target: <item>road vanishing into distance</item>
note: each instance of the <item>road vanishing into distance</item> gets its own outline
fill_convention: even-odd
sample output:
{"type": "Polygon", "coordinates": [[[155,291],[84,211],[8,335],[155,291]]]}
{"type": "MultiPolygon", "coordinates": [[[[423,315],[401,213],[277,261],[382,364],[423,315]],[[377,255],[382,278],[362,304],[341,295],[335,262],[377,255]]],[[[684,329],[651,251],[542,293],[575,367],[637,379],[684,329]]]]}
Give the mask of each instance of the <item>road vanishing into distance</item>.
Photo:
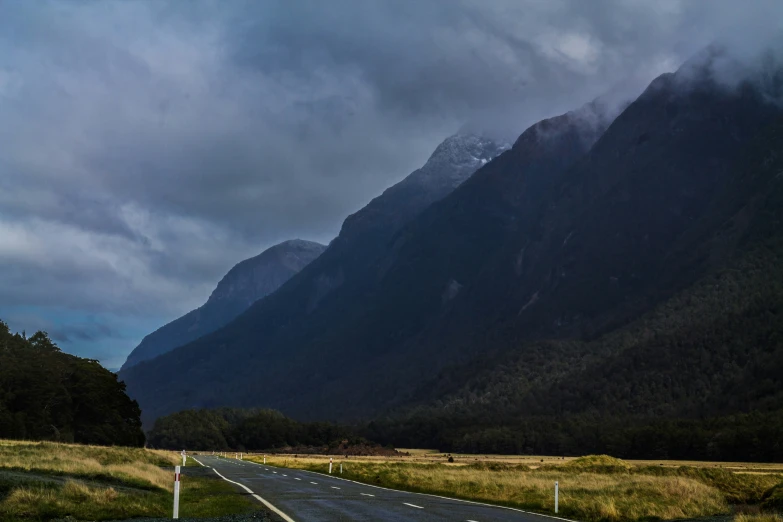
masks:
{"type": "Polygon", "coordinates": [[[196,461],[211,468],[224,479],[229,481],[267,506],[286,522],[346,522],[351,521],[374,522],[433,522],[437,521],[490,522],[553,522],[557,517],[533,514],[518,510],[427,495],[387,489],[342,479],[337,476],[320,474],[302,470],[275,467],[251,462],[201,455],[195,457],[196,461]]]}

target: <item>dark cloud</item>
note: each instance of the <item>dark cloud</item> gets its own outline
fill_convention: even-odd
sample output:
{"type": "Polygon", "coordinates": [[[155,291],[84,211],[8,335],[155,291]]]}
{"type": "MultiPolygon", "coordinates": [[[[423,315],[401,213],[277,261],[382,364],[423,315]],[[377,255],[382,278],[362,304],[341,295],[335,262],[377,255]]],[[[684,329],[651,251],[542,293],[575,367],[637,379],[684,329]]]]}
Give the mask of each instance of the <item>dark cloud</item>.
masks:
{"type": "MultiPolygon", "coordinates": [[[[719,38],[749,57],[781,27],[783,4],[777,1],[700,3],[688,1],[432,0],[235,1],[8,1],[0,4],[0,262],[0,301],[13,313],[13,307],[47,307],[51,314],[73,313],[75,323],[88,316],[109,329],[86,338],[72,332],[62,334],[76,349],[84,340],[90,354],[127,350],[149,324],[161,324],[201,303],[222,274],[235,263],[281,240],[299,237],[327,242],[337,233],[342,219],[424,162],[437,143],[457,129],[479,129],[511,138],[536,120],[572,109],[604,93],[610,106],[638,94],[655,75],[672,70],[700,48],[719,38]],[[115,343],[109,331],[122,331],[123,343],[115,343]]],[[[32,329],[30,313],[11,327],[32,329]]]]}

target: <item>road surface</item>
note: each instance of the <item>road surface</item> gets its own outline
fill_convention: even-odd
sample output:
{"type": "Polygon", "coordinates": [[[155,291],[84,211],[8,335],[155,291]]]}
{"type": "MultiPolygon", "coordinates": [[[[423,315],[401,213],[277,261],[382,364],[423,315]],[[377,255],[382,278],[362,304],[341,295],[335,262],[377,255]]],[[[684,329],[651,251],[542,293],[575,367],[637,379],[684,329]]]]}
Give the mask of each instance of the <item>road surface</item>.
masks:
{"type": "Polygon", "coordinates": [[[352,521],[375,522],[438,522],[442,521],[487,522],[557,522],[558,518],[534,514],[521,511],[421,494],[398,491],[361,484],[341,479],[335,475],[324,475],[306,471],[275,467],[232,459],[224,459],[211,456],[196,456],[197,460],[216,471],[224,478],[235,483],[240,491],[253,496],[275,511],[287,522],[345,522],[352,521]]]}

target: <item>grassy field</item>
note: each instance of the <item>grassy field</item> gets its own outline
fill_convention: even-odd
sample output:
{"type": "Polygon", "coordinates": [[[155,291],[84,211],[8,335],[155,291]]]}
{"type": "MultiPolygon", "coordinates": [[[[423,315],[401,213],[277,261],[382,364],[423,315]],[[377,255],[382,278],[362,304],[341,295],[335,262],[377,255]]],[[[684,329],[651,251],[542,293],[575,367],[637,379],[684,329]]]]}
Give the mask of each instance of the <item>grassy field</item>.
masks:
{"type": "MultiPolygon", "coordinates": [[[[737,463],[729,467],[724,464],[684,465],[674,462],[627,462],[603,456],[564,459],[553,457],[491,457],[472,455],[456,455],[452,464],[446,455],[421,450],[404,457],[365,457],[335,458],[335,473],[339,473],[339,465],[343,464],[343,478],[391,488],[487,502],[551,514],[554,509],[554,483],[558,480],[560,487],[559,515],[585,521],[634,521],[654,518],[668,520],[724,514],[737,510],[737,506],[753,506],[754,516],[760,517],[760,509],[783,480],[781,465],[748,465],[737,463]]],[[[304,469],[323,473],[328,471],[328,456],[267,455],[267,463],[277,466],[304,469]]],[[[244,458],[261,462],[262,455],[249,455],[244,458]]]]}
{"type": "MultiPolygon", "coordinates": [[[[170,517],[173,503],[173,466],[181,463],[181,457],[175,452],[152,451],[138,448],[104,447],[65,444],[6,441],[0,440],[0,521],[21,520],[37,521],[70,516],[78,520],[115,520],[139,517],[170,517]]],[[[181,517],[195,517],[214,516],[247,512],[257,507],[247,499],[235,493],[231,485],[206,473],[183,477],[180,510],[181,517]]]]}
{"type": "MultiPolygon", "coordinates": [[[[712,462],[704,461],[658,460],[626,460],[628,464],[635,466],[690,467],[727,469],[738,472],[759,473],[776,473],[783,474],[783,463],[712,462]]],[[[475,462],[499,462],[511,464],[521,464],[534,468],[544,465],[563,465],[578,458],[575,457],[505,455],[461,454],[453,454],[456,464],[466,465],[475,462]]],[[[399,457],[399,460],[419,462],[436,462],[445,461],[451,454],[443,453],[433,449],[397,449],[401,453],[407,453],[411,455],[399,457]]],[[[387,457],[373,457],[357,457],[363,460],[387,460],[387,457]]]]}

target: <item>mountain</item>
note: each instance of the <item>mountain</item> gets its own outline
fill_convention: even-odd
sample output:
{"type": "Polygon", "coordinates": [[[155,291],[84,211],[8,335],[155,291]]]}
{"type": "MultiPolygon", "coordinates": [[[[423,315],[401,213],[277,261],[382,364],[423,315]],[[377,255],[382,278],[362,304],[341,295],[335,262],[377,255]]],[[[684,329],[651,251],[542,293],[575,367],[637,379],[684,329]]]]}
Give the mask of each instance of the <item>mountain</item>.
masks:
{"type": "Polygon", "coordinates": [[[346,219],[335,242],[341,245],[347,243],[371,242],[374,248],[384,248],[390,237],[404,225],[433,203],[443,198],[469,178],[478,169],[509,148],[507,144],[481,136],[457,134],[449,137],[438,145],[423,167],[415,171],[398,183],[385,191],[360,210],[346,219]]]}
{"type": "MultiPolygon", "coordinates": [[[[783,154],[783,115],[779,100],[753,78],[729,89],[711,80],[708,64],[691,62],[676,74],[661,77],[617,119],[583,160],[566,174],[541,207],[531,227],[508,245],[508,251],[467,286],[473,293],[439,328],[436,324],[419,344],[447,346],[451,364],[434,373],[403,407],[373,424],[369,437],[450,451],[547,454],[608,453],[625,457],[779,461],[783,458],[783,336],[783,154]],[[456,360],[457,353],[474,354],[456,360]]],[[[779,69],[768,83],[779,88],[783,75],[779,69]]],[[[432,237],[443,233],[427,226],[432,237]]]]}
{"type": "MultiPolygon", "coordinates": [[[[354,370],[363,355],[372,355],[373,344],[395,335],[394,308],[376,311],[376,292],[390,263],[394,261],[394,242],[407,220],[421,221],[424,216],[418,215],[444,194],[443,185],[429,180],[446,179],[457,185],[477,167],[481,169],[456,190],[465,193],[477,177],[495,180],[499,165],[510,168],[528,168],[537,174],[531,182],[535,189],[546,186],[547,173],[567,167],[586,152],[608,122],[601,119],[599,107],[587,107],[582,110],[540,124],[529,130],[515,146],[488,163],[483,161],[504,149],[489,142],[459,137],[449,139],[436,150],[424,166],[345,221],[341,232],[323,255],[271,296],[259,302],[227,327],[172,354],[170,358],[123,373],[132,395],[142,401],[145,416],[150,418],[181,409],[181,403],[193,408],[229,405],[249,407],[257,394],[275,398],[272,404],[285,410],[290,405],[284,395],[275,393],[274,387],[299,368],[305,370],[304,377],[309,389],[317,389],[330,379],[326,364],[337,379],[340,364],[354,370]],[[193,376],[206,379],[211,384],[198,392],[183,388],[171,395],[164,378],[170,366],[195,364],[193,376]],[[210,376],[220,374],[214,365],[223,366],[227,361],[213,360],[208,354],[224,350],[231,351],[242,344],[243,376],[216,384],[210,376]],[[365,320],[369,314],[380,319],[390,331],[381,331],[365,320]],[[359,354],[343,355],[349,349],[360,350],[359,354]],[[483,143],[484,152],[472,145],[483,143]],[[425,188],[437,189],[434,197],[425,188]],[[248,386],[246,378],[256,382],[248,386]],[[373,331],[381,334],[373,339],[373,331]]],[[[350,401],[356,408],[367,408],[364,399],[350,401]]],[[[492,190],[503,192],[511,188],[515,180],[508,186],[493,186],[492,190]]],[[[481,255],[481,248],[470,250],[475,255],[481,255]]],[[[537,194],[531,193],[528,199],[535,200],[537,194]]],[[[406,289],[416,295],[414,286],[406,289]]],[[[404,311],[416,311],[415,305],[404,311]]]]}
{"type": "MultiPolygon", "coordinates": [[[[395,233],[429,206],[447,195],[493,158],[510,147],[506,144],[480,136],[458,134],[448,138],[438,146],[424,165],[374,199],[366,206],[346,219],[339,234],[322,255],[267,299],[262,300],[264,304],[258,320],[248,317],[243,324],[259,334],[247,347],[259,346],[265,336],[296,335],[299,325],[309,324],[314,317],[321,317],[324,325],[341,320],[339,308],[325,304],[339,300],[342,306],[350,306],[358,299],[371,294],[378,275],[375,267],[384,257],[388,245],[395,233]]],[[[173,396],[171,402],[154,399],[148,392],[159,387],[159,369],[167,367],[168,363],[125,368],[119,376],[129,384],[133,397],[145,397],[144,417],[147,421],[180,409],[173,396]]],[[[198,407],[222,406],[236,401],[215,387],[207,387],[205,397],[184,399],[189,406],[198,407]]],[[[216,355],[214,338],[222,332],[216,332],[177,352],[173,359],[199,357],[203,346],[216,355]],[[190,356],[184,353],[192,348],[196,350],[190,356]]],[[[226,386],[242,386],[237,380],[226,386]]],[[[249,397],[243,404],[251,404],[249,397]]]]}
{"type": "Polygon", "coordinates": [[[258,300],[275,291],[290,278],[315,259],[327,248],[315,242],[300,240],[289,240],[269,248],[257,256],[243,261],[234,266],[221,280],[204,305],[167,324],[145,337],[142,341],[129,355],[121,370],[125,370],[145,360],[151,359],[214,331],[228,323],[258,300]]]}
{"type": "MultiPolygon", "coordinates": [[[[687,238],[694,254],[685,258],[698,265],[715,265],[690,284],[628,323],[599,334],[521,341],[501,355],[446,368],[435,380],[439,384],[421,392],[418,403],[373,424],[369,436],[403,445],[433,445],[445,451],[550,454],[609,453],[629,458],[689,459],[778,462],[783,458],[783,218],[783,116],[772,107],[776,122],[765,127],[732,165],[731,174],[719,188],[710,209],[706,211],[687,238]]],[[[681,246],[672,251],[682,255],[681,246]]]]}
{"type": "MultiPolygon", "coordinates": [[[[407,422],[398,433],[407,440],[451,444],[505,437],[502,427],[527,422],[529,438],[515,448],[546,447],[560,413],[589,435],[602,426],[622,426],[625,419],[697,418],[701,411],[716,416],[783,407],[778,378],[763,369],[780,352],[778,286],[764,283],[763,273],[778,274],[781,265],[774,246],[780,225],[776,196],[782,143],[778,126],[783,114],[768,86],[780,86],[781,74],[724,85],[713,69],[720,56],[710,52],[657,79],[613,120],[598,103],[540,122],[525,131],[510,149],[486,164],[456,189],[359,254],[353,249],[329,250],[273,295],[260,301],[225,328],[127,373],[128,387],[150,417],[185,408],[228,405],[275,407],[299,419],[355,420],[394,414],[387,428],[407,422]],[[736,270],[752,279],[712,279],[736,270]],[[745,385],[749,387],[735,401],[726,400],[745,385]],[[717,285],[718,289],[702,300],[696,297],[717,285]]],[[[349,237],[348,219],[336,244],[349,237]]]]}

